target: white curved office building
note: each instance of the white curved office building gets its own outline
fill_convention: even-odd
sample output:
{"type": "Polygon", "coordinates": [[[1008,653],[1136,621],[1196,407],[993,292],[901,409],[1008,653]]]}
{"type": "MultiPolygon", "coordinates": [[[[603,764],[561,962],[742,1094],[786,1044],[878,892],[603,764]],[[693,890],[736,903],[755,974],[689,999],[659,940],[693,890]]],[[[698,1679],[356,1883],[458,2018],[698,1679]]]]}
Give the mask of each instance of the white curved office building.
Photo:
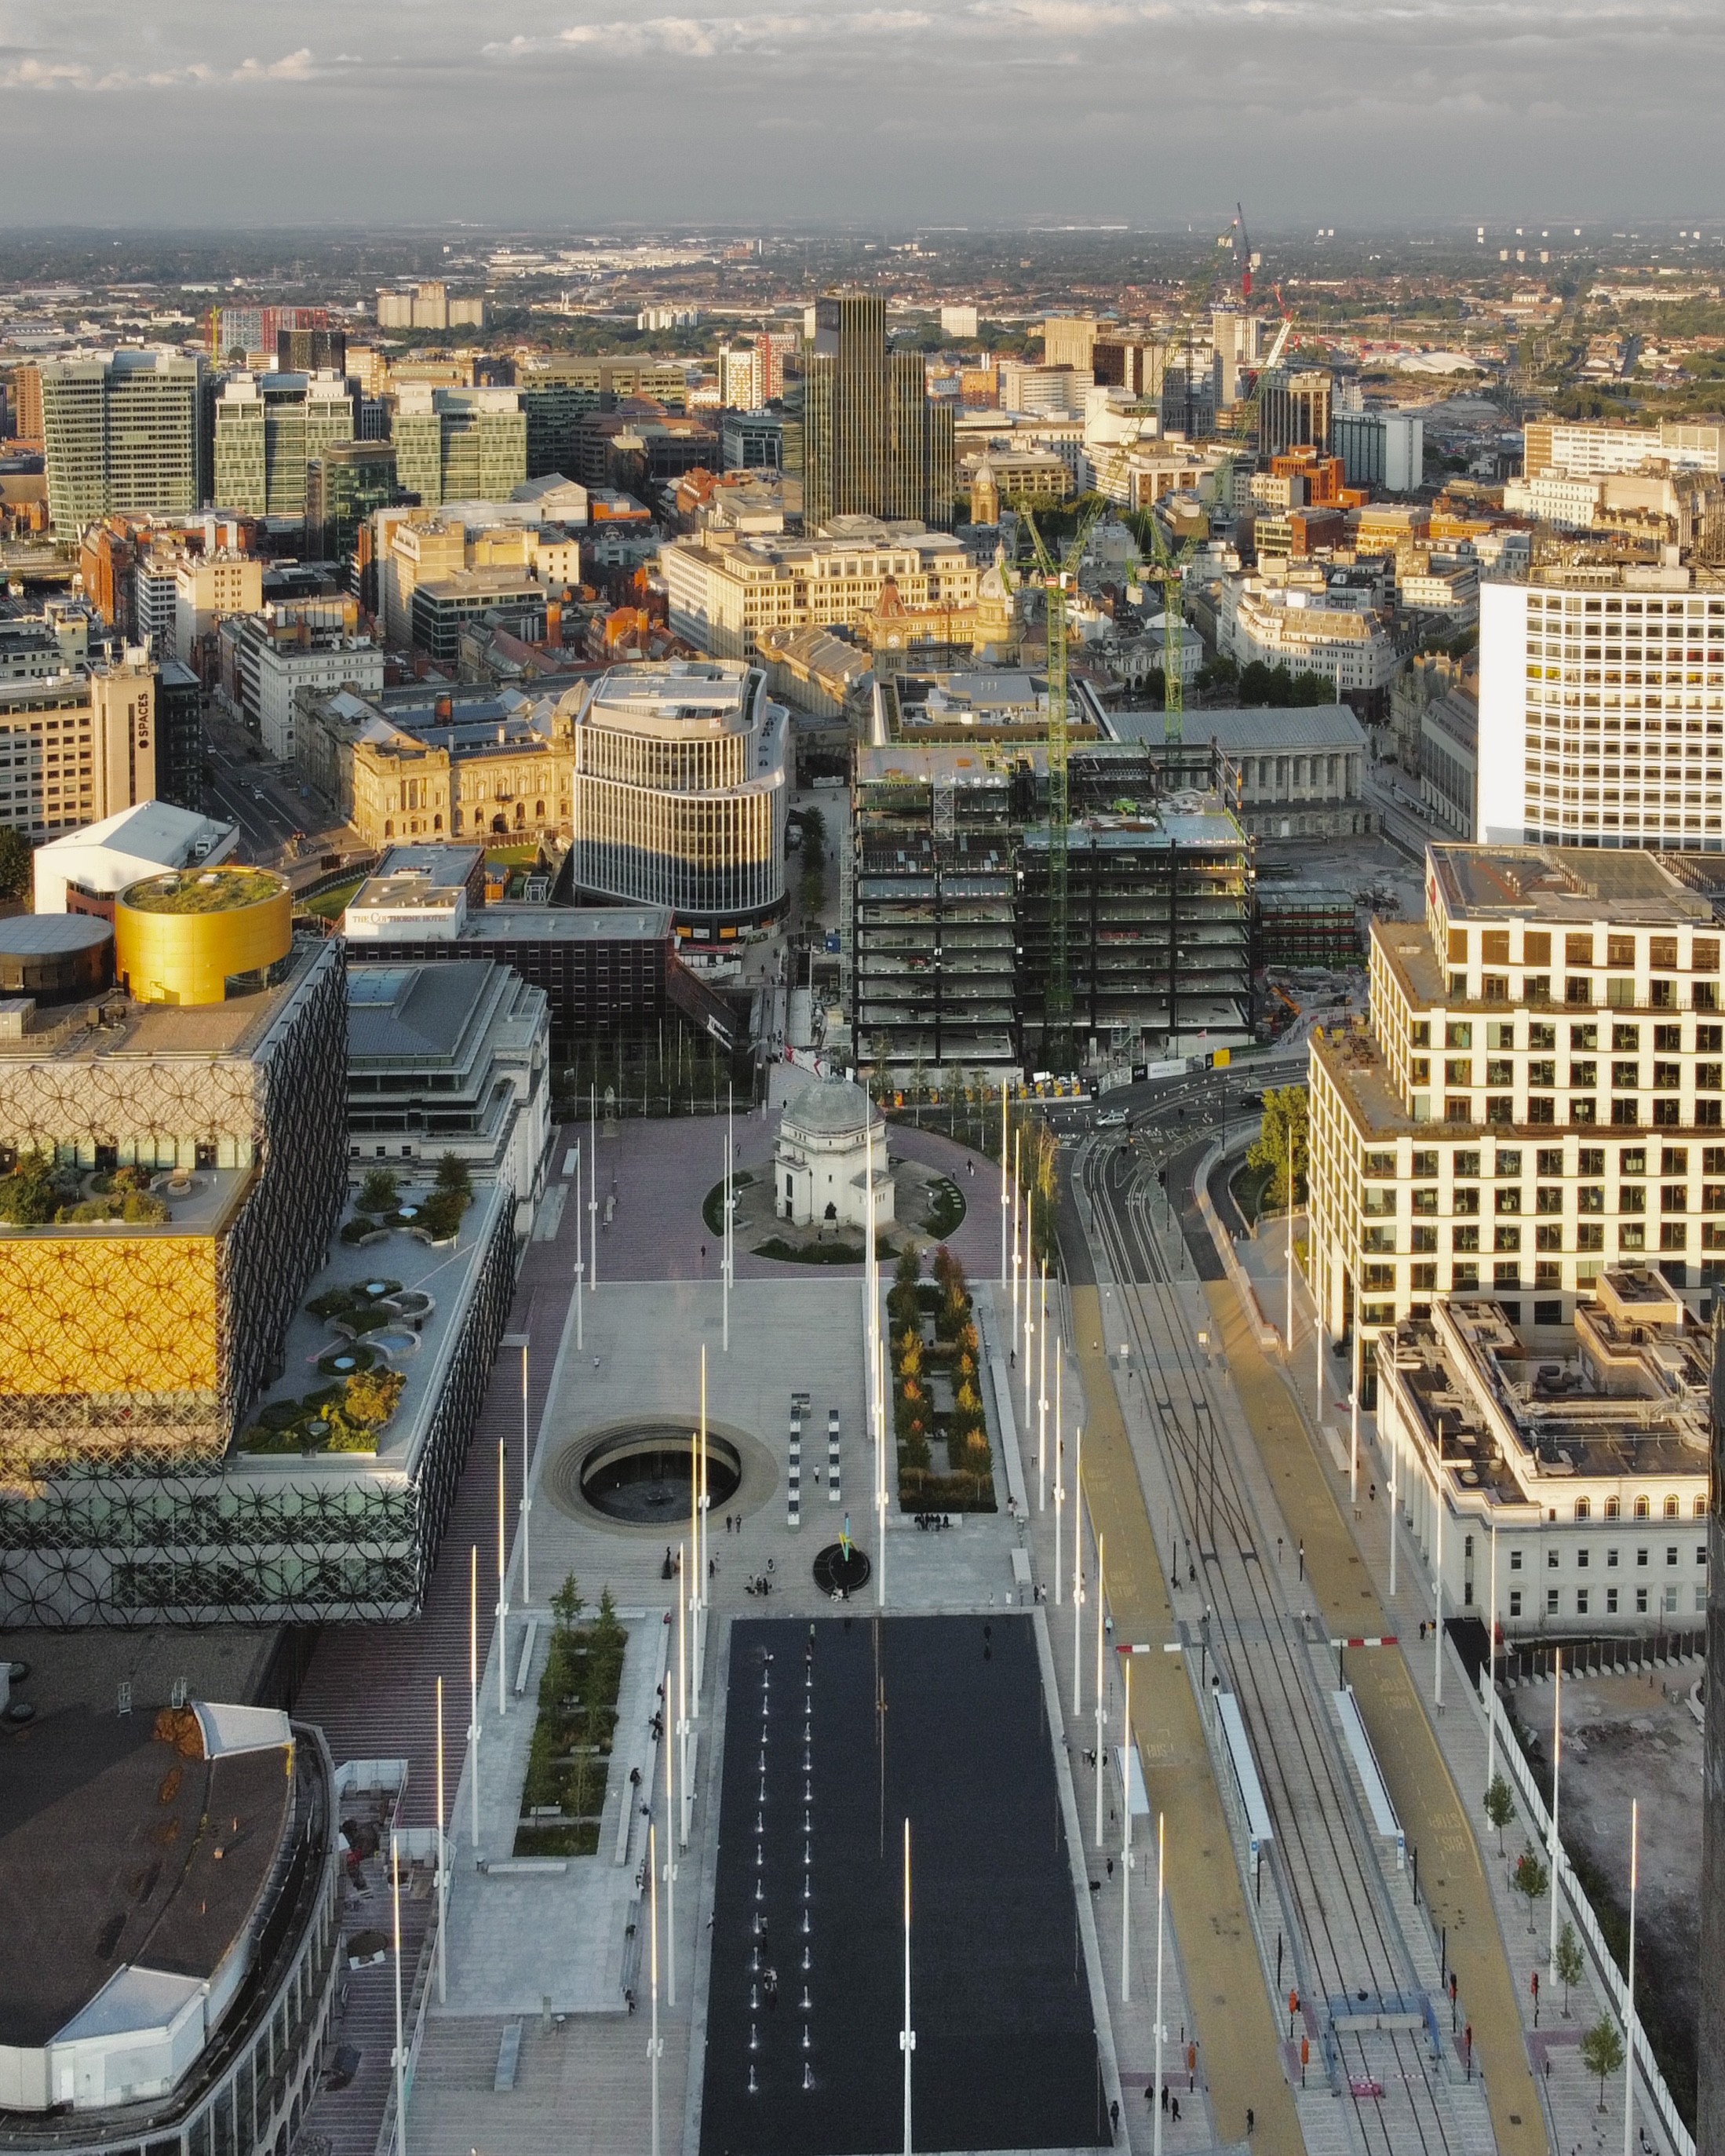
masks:
{"type": "Polygon", "coordinates": [[[626,665],[572,690],[558,712],[571,721],[573,750],[573,882],[577,893],[669,907],[677,932],[699,940],[717,939],[775,917],[784,906],[789,714],[768,698],[765,674],[741,662],[704,660],[626,665]]]}

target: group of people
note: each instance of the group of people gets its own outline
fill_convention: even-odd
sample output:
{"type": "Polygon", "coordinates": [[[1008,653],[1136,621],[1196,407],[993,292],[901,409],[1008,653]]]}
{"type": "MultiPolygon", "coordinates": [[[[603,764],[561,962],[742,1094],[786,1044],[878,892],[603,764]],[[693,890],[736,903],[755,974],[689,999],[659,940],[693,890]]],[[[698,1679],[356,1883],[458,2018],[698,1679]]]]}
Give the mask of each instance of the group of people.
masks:
{"type": "Polygon", "coordinates": [[[938,1531],[950,1527],[952,1524],[949,1514],[924,1512],[914,1515],[916,1529],[923,1531],[938,1531]]]}
{"type": "Polygon", "coordinates": [[[751,1595],[764,1597],[771,1594],[773,1583],[766,1573],[755,1576],[745,1583],[745,1592],[751,1595]]]}

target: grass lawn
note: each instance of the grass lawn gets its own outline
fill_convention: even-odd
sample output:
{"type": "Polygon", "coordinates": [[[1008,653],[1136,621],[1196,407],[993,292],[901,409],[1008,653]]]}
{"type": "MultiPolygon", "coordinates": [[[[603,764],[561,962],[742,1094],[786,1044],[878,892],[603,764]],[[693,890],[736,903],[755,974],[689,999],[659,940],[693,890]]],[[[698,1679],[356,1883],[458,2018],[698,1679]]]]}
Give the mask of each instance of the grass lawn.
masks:
{"type": "Polygon", "coordinates": [[[364,876],[357,876],[304,903],[301,911],[326,920],[338,920],[365,881],[364,876]]]}

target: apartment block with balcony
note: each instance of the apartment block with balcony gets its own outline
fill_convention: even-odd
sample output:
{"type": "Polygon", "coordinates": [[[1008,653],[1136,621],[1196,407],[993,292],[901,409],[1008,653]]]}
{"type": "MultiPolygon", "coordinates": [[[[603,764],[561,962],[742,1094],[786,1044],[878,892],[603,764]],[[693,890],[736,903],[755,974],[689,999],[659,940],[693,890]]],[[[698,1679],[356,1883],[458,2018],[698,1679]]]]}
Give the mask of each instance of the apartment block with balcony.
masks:
{"type": "Polygon", "coordinates": [[[1491,1294],[1512,1325],[1540,1331],[1569,1325],[1609,1266],[1657,1264],[1675,1291],[1702,1308],[1725,1276],[1725,1014],[1721,1000],[1721,925],[1710,900],[1651,852],[1606,856],[1575,849],[1441,845],[1428,849],[1425,921],[1373,922],[1371,1028],[1314,1043],[1312,1059],[1312,1219],[1319,1296],[1330,1332],[1394,1325],[1445,1295],[1491,1294]]]}

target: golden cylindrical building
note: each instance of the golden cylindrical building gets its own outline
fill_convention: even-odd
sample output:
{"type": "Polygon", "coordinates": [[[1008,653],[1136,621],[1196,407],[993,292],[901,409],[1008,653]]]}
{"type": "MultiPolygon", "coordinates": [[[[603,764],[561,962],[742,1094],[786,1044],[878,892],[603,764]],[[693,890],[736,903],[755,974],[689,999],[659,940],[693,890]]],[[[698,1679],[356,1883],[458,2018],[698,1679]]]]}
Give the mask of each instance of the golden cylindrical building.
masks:
{"type": "Polygon", "coordinates": [[[267,870],[223,866],[148,877],[128,887],[116,900],[115,913],[116,973],[133,998],[139,1002],[194,1005],[222,1003],[236,985],[249,988],[264,984],[271,968],[290,955],[292,947],[292,894],[285,880],[267,870]]]}

